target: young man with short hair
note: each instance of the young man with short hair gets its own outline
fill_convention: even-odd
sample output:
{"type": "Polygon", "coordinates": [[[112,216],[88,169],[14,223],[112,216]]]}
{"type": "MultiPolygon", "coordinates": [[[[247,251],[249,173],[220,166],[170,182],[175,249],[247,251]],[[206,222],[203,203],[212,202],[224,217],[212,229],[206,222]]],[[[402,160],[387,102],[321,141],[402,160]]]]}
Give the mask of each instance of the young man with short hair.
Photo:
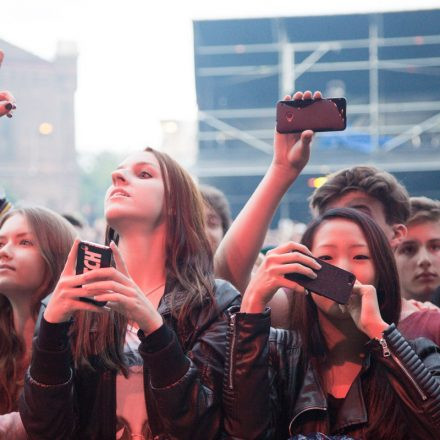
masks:
{"type": "MultiPolygon", "coordinates": [[[[216,276],[229,280],[243,293],[249,281],[251,270],[262,244],[268,227],[282,197],[304,168],[310,158],[310,148],[313,132],[308,130],[298,134],[281,134],[275,131],[274,146],[274,158],[263,179],[245,206],[235,220],[220,245],[215,257],[216,276]]],[[[316,213],[321,213],[333,207],[350,207],[364,211],[372,217],[384,231],[394,249],[398,246],[406,234],[406,222],[409,216],[409,197],[407,191],[391,174],[369,166],[357,166],[333,173],[323,185],[315,191],[311,198],[311,206],[316,213]]],[[[429,324],[421,329],[408,324],[408,332],[404,335],[409,338],[424,336],[440,345],[440,311],[430,310],[419,304],[415,305],[405,300],[402,302],[401,321],[410,322],[422,314],[429,315],[429,324]]],[[[290,328],[290,306],[289,295],[280,289],[270,303],[271,309],[272,326],[277,327],[290,328]]],[[[297,92],[291,99],[312,99],[311,92],[297,92]]],[[[322,96],[318,91],[312,97],[317,100],[322,96]]]]}

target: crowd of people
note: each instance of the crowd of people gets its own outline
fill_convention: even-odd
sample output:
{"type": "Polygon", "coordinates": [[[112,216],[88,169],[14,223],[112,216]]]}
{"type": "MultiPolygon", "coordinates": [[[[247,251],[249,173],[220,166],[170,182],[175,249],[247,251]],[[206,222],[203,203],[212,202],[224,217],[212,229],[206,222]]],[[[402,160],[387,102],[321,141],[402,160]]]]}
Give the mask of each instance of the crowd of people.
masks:
{"type": "MultiPolygon", "coordinates": [[[[370,166],[356,166],[333,173],[310,197],[312,219],[299,240],[282,242],[263,255],[261,251],[267,230],[281,200],[308,163],[314,132],[307,130],[299,134],[274,134],[274,157],[264,177],[238,216],[232,221],[226,197],[214,187],[197,186],[189,174],[170,156],[151,148],[127,156],[109,176],[111,183],[104,199],[106,230],[103,240],[112,252],[112,265],[77,274],[76,265],[82,230],[71,219],[40,206],[11,206],[5,198],[0,201],[0,438],[9,439],[246,439],[435,439],[440,434],[440,202],[410,195],[391,174],[370,166]],[[302,286],[285,275],[294,273],[311,280],[319,279],[324,261],[350,272],[356,279],[347,304],[340,304],[302,286]]],[[[10,115],[17,108],[12,93],[0,91],[0,116],[10,115]]],[[[322,99],[321,93],[306,91],[283,99],[322,99]]]]}

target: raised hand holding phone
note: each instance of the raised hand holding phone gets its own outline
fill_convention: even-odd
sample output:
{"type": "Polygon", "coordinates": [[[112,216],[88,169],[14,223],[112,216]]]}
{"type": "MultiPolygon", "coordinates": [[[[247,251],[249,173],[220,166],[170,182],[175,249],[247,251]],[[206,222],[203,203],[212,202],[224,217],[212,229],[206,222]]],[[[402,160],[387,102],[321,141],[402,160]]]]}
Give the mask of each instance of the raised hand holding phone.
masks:
{"type": "MultiPolygon", "coordinates": [[[[15,99],[13,95],[8,91],[0,91],[0,117],[5,115],[10,118],[12,117],[12,111],[16,109],[15,99]]],[[[0,68],[4,58],[4,54],[0,49],[0,68]]]]}
{"type": "MultiPolygon", "coordinates": [[[[274,155],[272,163],[272,167],[276,168],[276,172],[280,173],[280,177],[285,179],[289,185],[295,180],[307,163],[310,157],[310,147],[314,133],[312,130],[306,130],[300,133],[280,133],[275,128],[274,141],[274,155]]],[[[310,91],[297,92],[292,96],[288,95],[284,97],[284,101],[312,100],[310,99],[318,100],[322,99],[322,94],[318,91],[313,93],[310,91]]]]}
{"type": "Polygon", "coordinates": [[[338,131],[345,130],[346,126],[346,100],[343,98],[329,98],[325,99],[298,99],[281,101],[277,103],[277,131],[281,133],[299,133],[309,129],[315,132],[330,131],[338,131]]]}

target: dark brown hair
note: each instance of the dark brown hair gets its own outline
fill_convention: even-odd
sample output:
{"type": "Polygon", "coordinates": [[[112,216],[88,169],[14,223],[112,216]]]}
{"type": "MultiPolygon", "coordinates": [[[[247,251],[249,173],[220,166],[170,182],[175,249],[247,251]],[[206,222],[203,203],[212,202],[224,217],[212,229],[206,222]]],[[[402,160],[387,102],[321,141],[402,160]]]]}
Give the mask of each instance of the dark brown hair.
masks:
{"type": "Polygon", "coordinates": [[[414,224],[428,222],[440,222],[440,201],[431,199],[426,197],[410,197],[410,216],[408,220],[408,224],[414,224]]]}
{"type": "MultiPolygon", "coordinates": [[[[31,308],[34,319],[37,317],[41,300],[53,290],[61,274],[76,234],[72,226],[58,214],[48,209],[41,207],[21,207],[8,212],[0,221],[0,230],[8,219],[15,215],[20,215],[24,216],[35,239],[39,250],[45,262],[46,277],[41,288],[31,300],[31,308]]],[[[12,306],[8,298],[0,293],[0,414],[16,410],[17,395],[22,385],[24,370],[27,366],[22,364],[25,349],[24,342],[14,327],[12,306]]]]}
{"type": "MultiPolygon", "coordinates": [[[[301,243],[311,249],[317,230],[324,222],[336,219],[345,219],[353,222],[359,226],[366,239],[376,274],[376,289],[381,315],[385,322],[398,324],[400,316],[401,301],[398,274],[394,259],[392,250],[386,237],[380,227],[367,215],[357,210],[349,208],[338,208],[329,210],[310,224],[304,233],[301,243]]],[[[380,364],[373,361],[364,381],[364,391],[370,423],[367,429],[368,434],[365,438],[384,438],[403,439],[405,435],[405,424],[402,419],[400,405],[391,386],[388,382],[386,373],[380,364]],[[387,402],[385,408],[382,402],[387,402]]],[[[299,332],[304,345],[306,357],[316,364],[319,372],[319,366],[326,365],[328,350],[319,325],[317,308],[310,295],[293,295],[292,304],[293,315],[292,328],[299,332]]]]}
{"type": "MultiPolygon", "coordinates": [[[[214,302],[214,282],[212,252],[204,230],[203,202],[199,191],[192,178],[178,163],[165,153],[160,152],[148,147],[145,151],[151,153],[158,160],[164,184],[164,211],[166,226],[165,260],[166,270],[167,290],[173,317],[177,320],[178,329],[186,325],[191,311],[207,300],[214,302]],[[183,298],[183,301],[176,301],[176,297],[183,298]]],[[[76,341],[74,352],[76,362],[84,365],[91,366],[88,359],[91,355],[97,355],[101,364],[110,369],[126,371],[122,358],[122,352],[127,322],[126,318],[117,313],[99,314],[88,312],[81,312],[77,314],[74,330],[76,341]],[[90,338],[90,331],[94,329],[95,338],[90,338]]],[[[112,241],[118,242],[118,232],[107,226],[106,243],[112,241]]]]}
{"type": "Polygon", "coordinates": [[[383,205],[386,221],[389,225],[398,224],[406,224],[409,216],[409,196],[407,191],[404,186],[400,184],[394,176],[387,172],[383,171],[371,166],[356,166],[351,168],[341,170],[328,176],[326,182],[320,187],[316,189],[309,199],[312,212],[316,215],[322,215],[328,208],[329,203],[349,192],[358,190],[363,192],[379,201],[383,205]]]}

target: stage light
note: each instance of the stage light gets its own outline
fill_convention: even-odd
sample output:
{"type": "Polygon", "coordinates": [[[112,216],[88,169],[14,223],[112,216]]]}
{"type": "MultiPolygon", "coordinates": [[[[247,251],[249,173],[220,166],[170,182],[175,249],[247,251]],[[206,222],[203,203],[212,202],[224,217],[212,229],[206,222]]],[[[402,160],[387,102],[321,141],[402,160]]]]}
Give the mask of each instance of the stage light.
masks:
{"type": "Polygon", "coordinates": [[[319,176],[321,177],[313,177],[308,179],[308,186],[312,188],[318,188],[322,186],[327,180],[327,177],[323,176],[319,176]]]}

